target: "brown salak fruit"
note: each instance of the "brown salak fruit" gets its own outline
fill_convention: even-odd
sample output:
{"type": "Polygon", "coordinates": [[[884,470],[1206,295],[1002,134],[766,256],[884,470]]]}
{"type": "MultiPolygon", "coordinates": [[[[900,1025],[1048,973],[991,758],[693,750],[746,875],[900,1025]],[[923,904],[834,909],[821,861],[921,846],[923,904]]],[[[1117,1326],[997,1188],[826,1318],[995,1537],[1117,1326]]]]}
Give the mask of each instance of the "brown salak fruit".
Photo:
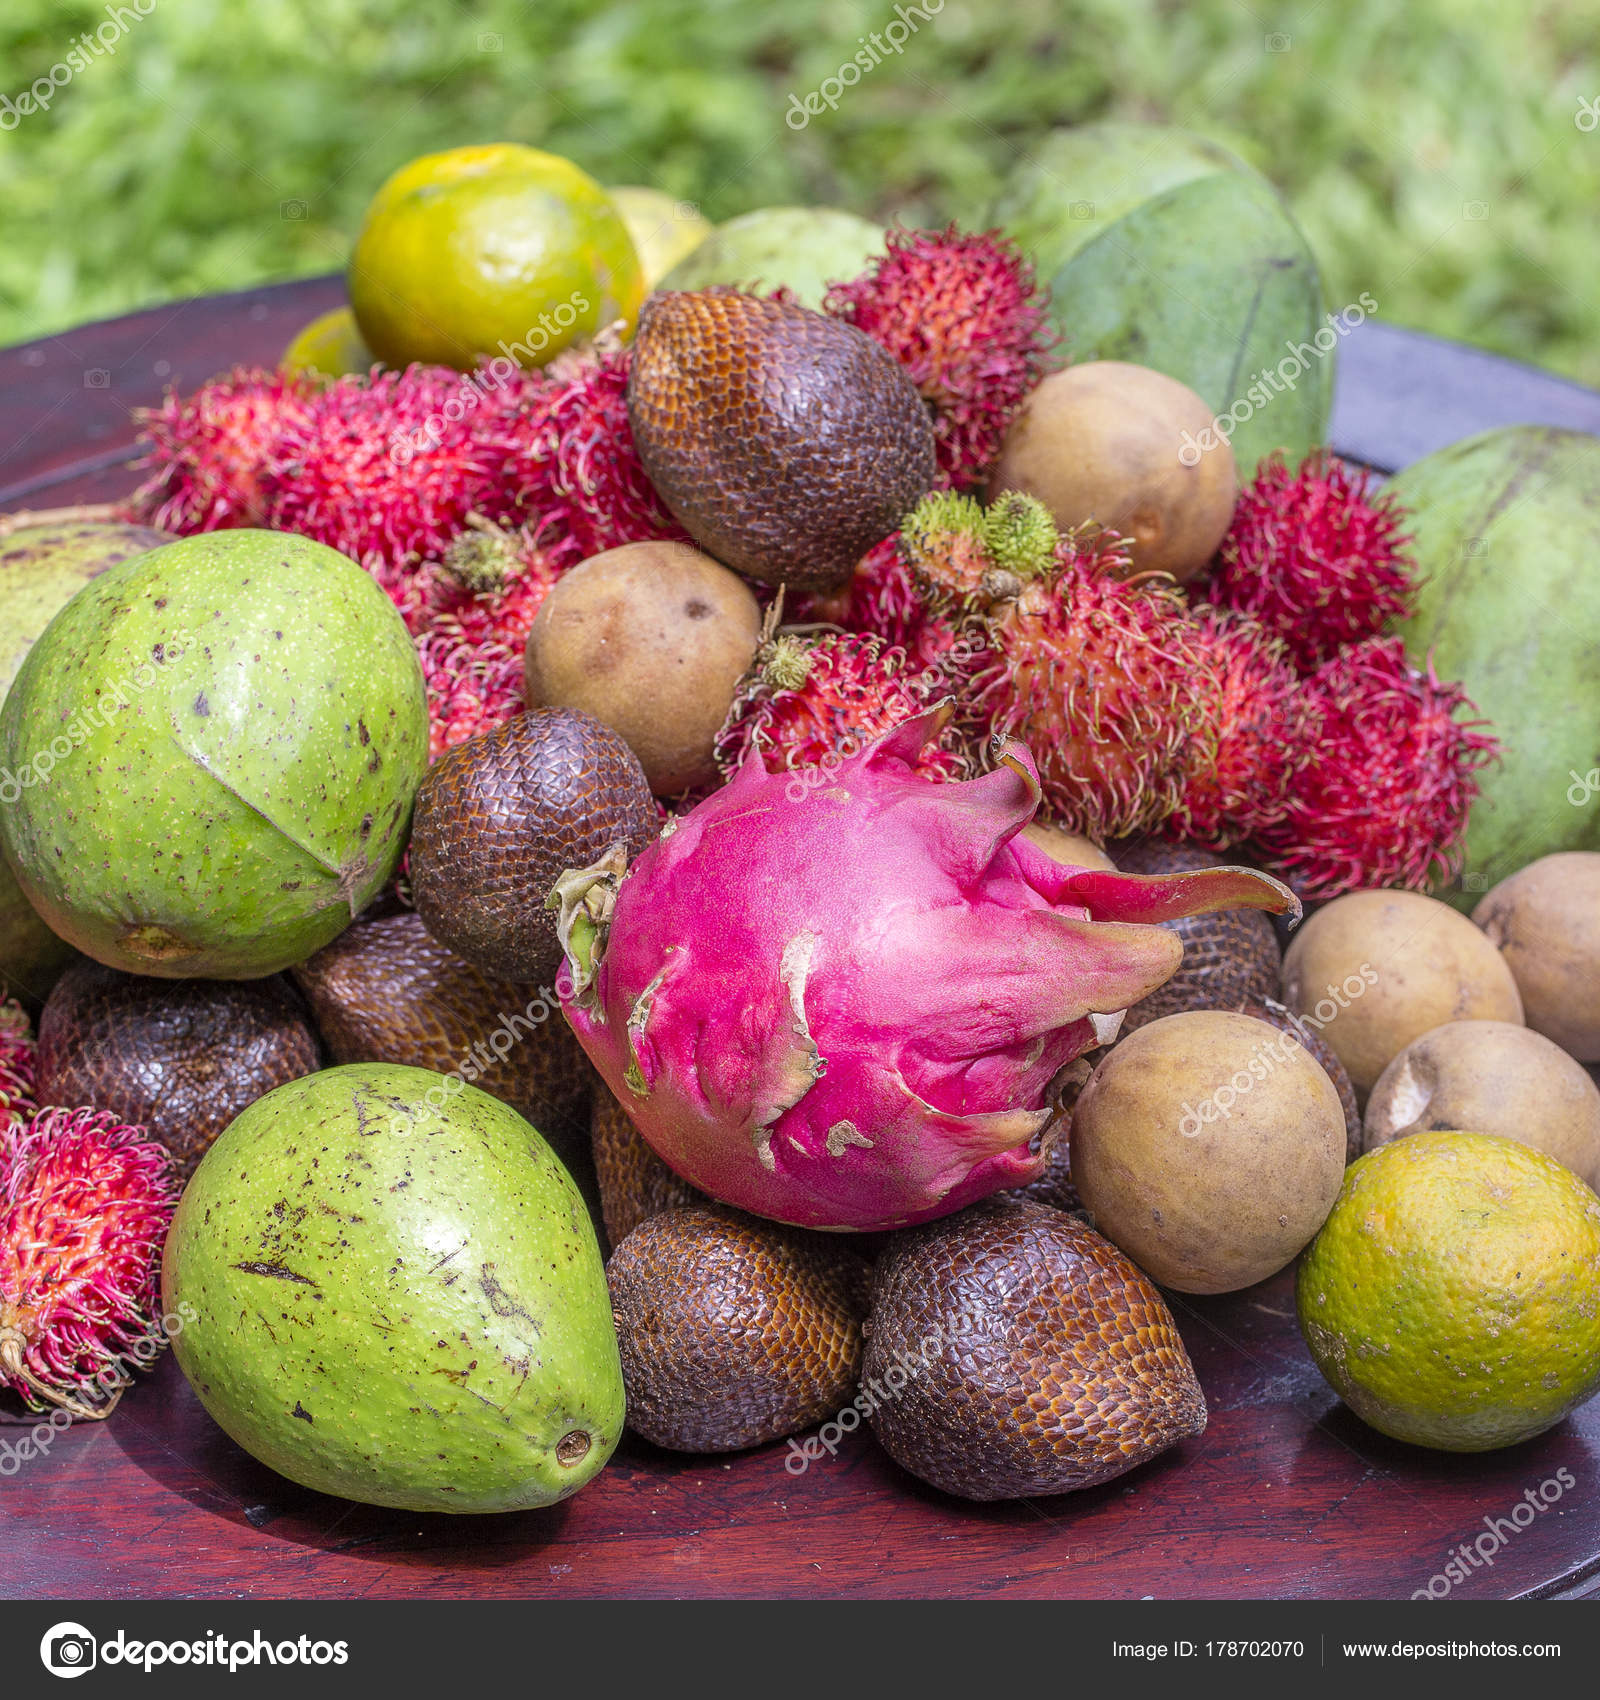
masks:
{"type": "Polygon", "coordinates": [[[322,1067],[319,1042],[303,1007],[282,975],[249,982],[168,979],[130,975],[82,958],[66,969],[44,1006],[39,1023],[36,1100],[43,1105],[88,1106],[114,1114],[121,1122],[142,1125],[171,1152],[184,1179],[191,1175],[204,1153],[239,1113],[270,1090],[322,1067]]]}
{"type": "Polygon", "coordinates": [[[1063,1210],[1081,1209],[1081,1200],[1071,1180],[1070,1135],[1071,1116],[1078,1098],[1091,1076],[1102,1050],[1097,1047],[1066,1066],[1051,1084],[1050,1097],[1056,1107],[1056,1115],[1030,1144],[1036,1152],[1042,1150],[1046,1158],[1045,1167],[1035,1179],[1022,1187],[1008,1190],[1007,1196],[1025,1198],[1063,1210]]]}
{"type": "Polygon", "coordinates": [[[1346,1125],[1346,1163],[1352,1162],[1363,1150],[1363,1119],[1349,1074],[1333,1049],[1309,1021],[1296,1016],[1274,998],[1247,1000],[1236,1006],[1238,1012],[1266,1022],[1281,1031],[1295,1036],[1324,1069],[1338,1094],[1346,1125]]]}
{"type": "MultiPolygon", "coordinates": [[[[1233,910],[1182,918],[1163,924],[1181,939],[1184,959],[1172,978],[1127,1011],[1122,1028],[1124,1035],[1163,1017],[1193,1009],[1234,1009],[1244,1002],[1258,1002],[1279,996],[1282,957],[1272,920],[1261,911],[1233,910]]],[[[1188,871],[1224,865],[1224,859],[1192,843],[1170,844],[1155,838],[1117,843],[1111,852],[1119,871],[1140,875],[1188,871]]]]}
{"type": "Polygon", "coordinates": [[[416,912],[358,918],[344,933],[291,972],[311,1009],[334,1063],[384,1062],[425,1068],[447,1076],[459,1071],[466,1082],[509,1104],[536,1127],[568,1165],[584,1155],[590,1098],[598,1081],[560,1011],[556,998],[530,986],[487,977],[431,936],[416,912]]]}
{"type": "Polygon", "coordinates": [[[1130,1260],[1076,1216],[1028,1199],[999,1194],[945,1219],[896,1234],[876,1266],[862,1385],[878,1440],[902,1468],[950,1494],[981,1501],[1050,1494],[1091,1487],[1123,1473],[1206,1427],[1206,1403],[1181,1338],[1157,1288],[1130,1260]]]}
{"type": "Polygon", "coordinates": [[[877,343],[853,327],[791,303],[715,288],[694,292],[661,292],[649,298],[641,310],[628,379],[628,414],[643,466],[666,503],[690,535],[723,564],[760,582],[808,591],[843,584],[867,550],[898,528],[901,518],[933,487],[936,471],[931,415],[906,370],[877,343]]]}
{"type": "Polygon", "coordinates": [[[606,1265],[627,1393],[627,1424],[645,1439],[672,1450],[708,1453],[738,1450],[790,1435],[824,1420],[850,1401],[861,1368],[866,1285],[866,1264],[836,1238],[780,1225],[710,1203],[670,1210],[645,1219],[620,1244],[606,1265]]]}
{"type": "Polygon", "coordinates": [[[1600,851],[1566,851],[1543,856],[1499,882],[1480,901],[1470,917],[1501,952],[1516,981],[1528,1027],[1555,1042],[1582,1063],[1600,1063],[1600,851]]]}
{"type": "Polygon", "coordinates": [[[642,1222],[667,1210],[706,1201],[704,1194],[676,1174],[645,1142],[621,1103],[603,1082],[596,1081],[590,1124],[592,1151],[605,1232],[609,1245],[615,1249],[642,1222]]]}
{"type": "Polygon", "coordinates": [[[660,818],[642,767],[621,736],[586,712],[565,708],[534,709],[454,747],[430,768],[417,794],[410,852],[410,880],[417,909],[432,935],[489,977],[551,985],[564,955],[545,898],[565,870],[590,868],[619,844],[630,861],[656,836],[660,818]]]}

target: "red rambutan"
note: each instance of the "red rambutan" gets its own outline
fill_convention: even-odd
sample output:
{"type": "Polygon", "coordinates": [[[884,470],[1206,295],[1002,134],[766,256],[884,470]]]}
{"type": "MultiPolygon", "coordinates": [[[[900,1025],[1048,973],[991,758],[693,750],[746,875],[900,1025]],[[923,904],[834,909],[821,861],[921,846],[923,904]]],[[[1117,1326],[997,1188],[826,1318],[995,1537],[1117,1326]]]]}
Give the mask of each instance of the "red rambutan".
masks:
{"type": "Polygon", "coordinates": [[[443,368],[414,365],[405,370],[337,380],[316,397],[306,417],[290,425],[280,436],[267,483],[270,524],[326,543],[367,566],[403,571],[408,563],[439,558],[474,516],[516,526],[525,516],[527,495],[521,484],[530,403],[544,380],[517,368],[508,376],[470,375],[443,368]]]}
{"type": "Polygon", "coordinates": [[[15,1000],[7,999],[0,1003],[0,1128],[16,1118],[31,1115],[35,1109],[34,1090],[36,1074],[36,1041],[28,1015],[15,1000]]]}
{"type": "Polygon", "coordinates": [[[1196,678],[1196,690],[1215,722],[1215,760],[1189,771],[1181,800],[1164,831],[1171,837],[1192,840],[1220,851],[1275,825],[1287,811],[1290,780],[1308,758],[1307,733],[1311,709],[1306,685],[1290,663],[1283,644],[1249,616],[1202,606],[1193,612],[1204,672],[1196,678]]]}
{"type": "Polygon", "coordinates": [[[157,408],[136,410],[135,417],[148,452],[139,465],[152,470],[129,502],[130,515],[139,521],[179,535],[266,524],[268,499],[262,483],[285,431],[306,423],[321,386],[307,374],[240,368],[207,382],[186,399],[169,391],[157,408]]]}
{"type": "Polygon", "coordinates": [[[845,585],[830,591],[800,593],[787,599],[784,610],[790,623],[802,624],[814,622],[835,625],[845,630],[876,635],[890,645],[905,646],[930,615],[926,599],[918,589],[900,545],[900,535],[897,531],[874,546],[861,560],[845,585]]]}
{"type": "Polygon", "coordinates": [[[542,601],[561,574],[551,554],[536,543],[532,526],[511,531],[471,514],[466,529],[446,548],[441,558],[398,573],[379,571],[375,574],[397,604],[413,635],[438,627],[476,643],[496,642],[521,651],[542,601]]]}
{"type": "MultiPolygon", "coordinates": [[[[716,758],[723,775],[731,775],[754,745],[771,769],[816,775],[822,785],[843,759],[859,751],[871,737],[923,711],[950,693],[936,674],[917,669],[904,651],[866,634],[846,633],[811,639],[782,634],[766,645],[736,699],[716,743],[716,758]]],[[[968,770],[966,761],[949,729],[919,756],[915,769],[929,778],[959,778],[968,770]]]]}
{"type": "Polygon", "coordinates": [[[548,369],[549,384],[533,409],[520,477],[525,481],[529,514],[540,524],[540,539],[562,567],[627,543],[657,540],[692,542],[667,509],[646,474],[635,447],[625,403],[630,351],[609,347],[587,355],[559,356],[548,369]]]}
{"type": "Polygon", "coordinates": [[[960,489],[984,480],[998,457],[1006,430],[1018,407],[1046,372],[1054,339],[1038,294],[1032,268],[998,231],[963,235],[954,224],[942,232],[891,230],[886,254],[859,278],[830,288],[825,310],[878,340],[907,370],[933,412],[938,463],[944,484],[960,489]]]}
{"type": "Polygon", "coordinates": [[[1296,665],[1309,672],[1345,646],[1379,634],[1390,620],[1404,615],[1410,605],[1415,567],[1403,528],[1407,515],[1392,496],[1369,494],[1369,474],[1353,473],[1327,451],[1315,451],[1292,473],[1280,454],[1269,457],[1242,491],[1205,593],[1213,604],[1252,615],[1285,643],[1296,665]]]}
{"type": "Polygon", "coordinates": [[[141,1129],[121,1124],[110,1114],[88,1110],[50,1109],[0,1132],[0,1384],[8,1385],[36,1411],[52,1404],[75,1417],[98,1418],[109,1415],[136,1368],[150,1364],[166,1341],[157,1321],[160,1256],[180,1189],[170,1154],[141,1129]]]}
{"type": "Polygon", "coordinates": [[[1400,638],[1367,640],[1332,657],[1305,682],[1311,705],[1308,759],[1291,780],[1287,811],[1280,821],[1256,834],[1284,879],[1304,898],[1331,898],[1356,889],[1399,887],[1419,890],[1459,872],[1469,811],[1479,789],[1476,774],[1498,754],[1498,743],[1472,715],[1477,712],[1462,688],[1409,665],[1400,638]]]}
{"type": "Polygon", "coordinates": [[[986,734],[1013,734],[1029,744],[1038,767],[1045,811],[1054,824],[1097,841],[1160,827],[1180,804],[1187,776],[1215,761],[1216,730],[1197,684],[1208,677],[1201,642],[1182,595],[1163,579],[1129,580],[1126,543],[1109,531],[1059,534],[1047,509],[1034,498],[1011,492],[986,510],[968,498],[944,493],[925,498],[903,527],[908,557],[935,610],[976,621],[984,646],[967,694],[968,714],[986,734]]]}
{"type": "Polygon", "coordinates": [[[423,672],[430,723],[430,761],[437,760],[445,751],[471,737],[505,723],[526,708],[523,650],[492,639],[475,641],[450,624],[445,622],[415,639],[423,672]]]}

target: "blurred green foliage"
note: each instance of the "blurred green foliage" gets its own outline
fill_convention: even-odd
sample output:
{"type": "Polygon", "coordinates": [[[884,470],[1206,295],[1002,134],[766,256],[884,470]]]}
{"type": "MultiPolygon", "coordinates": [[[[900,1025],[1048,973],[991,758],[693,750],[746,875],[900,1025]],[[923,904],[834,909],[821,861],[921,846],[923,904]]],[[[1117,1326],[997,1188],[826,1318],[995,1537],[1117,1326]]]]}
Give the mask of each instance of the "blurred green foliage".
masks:
{"type": "MultiPolygon", "coordinates": [[[[1320,255],[1333,305],[1372,292],[1384,318],[1458,336],[1600,385],[1600,290],[1595,289],[1595,206],[1600,203],[1600,127],[1580,128],[1581,101],[1600,101],[1593,0],[1276,0],[1268,10],[1231,0],[949,0],[893,55],[798,132],[784,114],[896,15],[894,0],[479,0],[143,0],[150,10],[52,95],[48,112],[0,119],[0,343],[168,298],[340,268],[367,198],[386,174],[417,153],[478,140],[522,140],[570,155],[605,182],[652,182],[719,219],[770,202],[830,202],[914,224],[977,217],[1010,161],[1050,126],[1112,115],[1186,124],[1230,144],[1280,184],[1320,255]]],[[[95,0],[6,0],[0,16],[0,95],[14,98],[109,15],[95,0]]]]}

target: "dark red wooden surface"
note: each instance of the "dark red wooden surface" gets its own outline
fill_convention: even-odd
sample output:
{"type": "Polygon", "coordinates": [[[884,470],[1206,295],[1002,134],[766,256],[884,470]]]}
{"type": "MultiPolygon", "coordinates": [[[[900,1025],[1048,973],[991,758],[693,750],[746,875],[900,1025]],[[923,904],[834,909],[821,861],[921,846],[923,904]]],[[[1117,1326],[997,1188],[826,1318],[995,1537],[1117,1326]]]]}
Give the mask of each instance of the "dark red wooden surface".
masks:
{"type": "MultiPolygon", "coordinates": [[[[462,1597],[659,1596],[1402,1598],[1428,1586],[1461,1543],[1489,1542],[1489,1519],[1510,1531],[1451,1597],[1587,1596],[1600,1587],[1600,1399],[1538,1441],[1480,1458],[1433,1454],[1384,1440],[1347,1413],[1312,1367],[1294,1325],[1291,1280],[1286,1274],[1246,1293],[1173,1304],[1212,1410],[1207,1433],[1119,1481],[1085,1494],[980,1508],[946,1498],[903,1475],[859,1432],[799,1477],[786,1471],[782,1445],[721,1459],[671,1456],[628,1438],[608,1469],[579,1498],[545,1512],[466,1519],[376,1511],[301,1490],[247,1457],[210,1422],[169,1358],[104,1425],[77,1426],[0,1480],[0,1596],[36,1598],[462,1597]],[[1523,1530],[1506,1520],[1528,1492],[1554,1479],[1565,1491],[1523,1530]]],[[[130,487],[131,408],[238,361],[271,362],[300,323],[340,298],[336,281],[318,281],[175,305],[0,353],[0,510],[113,498],[130,487]]],[[[1522,418],[1600,429],[1600,398],[1530,371],[1372,325],[1352,336],[1341,377],[1335,444],[1383,468],[1481,425],[1522,418]],[[1402,423],[1388,395],[1404,373],[1408,412],[1402,423]]],[[[0,1426],[0,1443],[25,1431],[0,1426]]]]}

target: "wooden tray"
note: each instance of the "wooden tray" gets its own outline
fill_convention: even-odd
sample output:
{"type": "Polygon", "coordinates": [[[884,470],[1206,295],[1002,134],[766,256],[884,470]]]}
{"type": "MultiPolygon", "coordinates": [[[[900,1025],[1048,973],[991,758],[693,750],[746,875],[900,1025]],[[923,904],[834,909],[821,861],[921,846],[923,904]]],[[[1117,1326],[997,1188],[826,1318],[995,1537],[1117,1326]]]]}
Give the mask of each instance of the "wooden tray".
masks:
{"type": "MultiPolygon", "coordinates": [[[[1077,1495],[979,1508],[946,1498],[905,1476],[859,1432],[799,1477],[787,1472],[782,1445],[725,1458],[681,1458],[628,1438],[606,1472],[577,1499],[542,1513],[460,1519],[378,1511],[301,1490],[245,1456],[206,1417],[169,1357],[105,1425],[75,1427],[0,1482],[0,1595],[35,1598],[463,1597],[660,1596],[1406,1598],[1431,1585],[1464,1542],[1481,1555],[1451,1597],[1595,1597],[1600,1582],[1600,1399],[1540,1440],[1475,1459],[1430,1453],[1384,1440],[1350,1416],[1313,1369],[1294,1325],[1291,1280],[1286,1274],[1246,1293],[1173,1305],[1212,1409],[1206,1434],[1107,1487],[1077,1495]],[[1553,1479],[1565,1491],[1523,1529],[1509,1519],[1526,1493],[1553,1479]]],[[[109,499],[130,489],[131,408],[240,362],[272,363],[298,326],[342,297],[337,279],[322,279],[166,307],[0,352],[0,510],[109,499]]],[[[1557,423],[1600,432],[1600,396],[1507,361],[1369,322],[1345,343],[1332,435],[1338,449],[1385,472],[1474,430],[1509,422],[1557,423]]]]}

